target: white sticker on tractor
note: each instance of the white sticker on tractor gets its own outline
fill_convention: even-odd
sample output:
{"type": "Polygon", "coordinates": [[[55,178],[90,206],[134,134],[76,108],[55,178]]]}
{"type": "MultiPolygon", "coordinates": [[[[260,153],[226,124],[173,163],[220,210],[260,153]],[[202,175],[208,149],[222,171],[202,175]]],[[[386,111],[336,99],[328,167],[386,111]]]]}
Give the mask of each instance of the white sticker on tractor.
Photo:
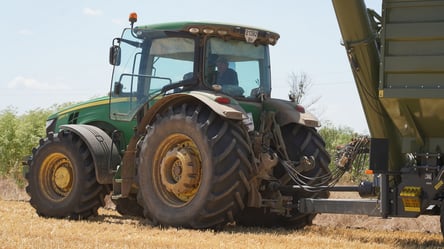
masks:
{"type": "Polygon", "coordinates": [[[245,29],[245,38],[248,43],[254,43],[258,36],[258,31],[256,30],[245,29]]]}
{"type": "Polygon", "coordinates": [[[244,125],[247,127],[248,131],[249,132],[254,131],[254,127],[253,114],[251,113],[247,113],[247,118],[246,116],[243,120],[244,125]]]}

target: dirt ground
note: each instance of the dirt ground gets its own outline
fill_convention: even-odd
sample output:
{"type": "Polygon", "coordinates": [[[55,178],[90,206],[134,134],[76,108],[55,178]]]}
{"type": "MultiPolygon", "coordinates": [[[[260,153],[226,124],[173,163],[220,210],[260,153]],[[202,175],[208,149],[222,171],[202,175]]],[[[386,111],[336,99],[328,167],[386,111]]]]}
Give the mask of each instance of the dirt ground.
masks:
{"type": "MultiPolygon", "coordinates": [[[[332,228],[341,228],[364,229],[378,231],[400,231],[421,232],[435,234],[440,233],[440,225],[438,216],[421,216],[417,218],[394,218],[384,219],[377,217],[370,217],[363,215],[326,214],[318,214],[314,220],[314,225],[332,228]]],[[[16,184],[11,179],[0,179],[0,200],[13,201],[28,201],[29,197],[23,189],[18,188],[16,184]]],[[[348,193],[332,193],[331,198],[359,198],[357,194],[356,195],[348,193]]],[[[113,208],[112,202],[108,207],[113,208]]]]}
{"type": "MultiPolygon", "coordinates": [[[[393,218],[383,219],[379,217],[371,217],[364,215],[355,215],[333,214],[318,214],[314,220],[314,224],[327,227],[363,229],[367,229],[381,231],[406,231],[432,233],[440,233],[440,225],[439,216],[420,216],[417,218],[393,218]]],[[[359,195],[354,193],[332,193],[330,198],[359,199],[359,195]]]]}

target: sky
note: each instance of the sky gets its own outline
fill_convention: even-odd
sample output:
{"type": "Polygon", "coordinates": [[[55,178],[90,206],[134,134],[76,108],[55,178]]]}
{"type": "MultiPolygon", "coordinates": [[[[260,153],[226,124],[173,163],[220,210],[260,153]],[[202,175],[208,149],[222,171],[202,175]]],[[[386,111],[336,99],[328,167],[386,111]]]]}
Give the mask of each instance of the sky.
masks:
{"type": "MultiPolygon", "coordinates": [[[[104,95],[109,91],[112,71],[112,66],[108,64],[108,51],[113,38],[120,36],[123,28],[129,27],[128,16],[130,12],[138,12],[138,25],[177,21],[203,21],[226,22],[258,27],[278,32],[281,36],[276,46],[271,48],[273,98],[288,99],[290,73],[304,73],[308,75],[312,85],[306,98],[308,100],[320,98],[313,107],[313,111],[323,123],[329,122],[338,127],[349,127],[360,133],[368,133],[368,128],[344,48],[340,44],[341,38],[331,0],[301,0],[285,1],[241,0],[207,1],[197,0],[186,1],[172,0],[153,1],[81,0],[72,1],[26,0],[5,1],[0,10],[0,29],[2,33],[0,41],[1,54],[0,65],[0,111],[11,107],[21,114],[40,108],[48,108],[55,104],[60,104],[72,101],[81,101],[104,95]]],[[[367,7],[371,8],[380,13],[381,0],[366,0],[367,7]]]]}

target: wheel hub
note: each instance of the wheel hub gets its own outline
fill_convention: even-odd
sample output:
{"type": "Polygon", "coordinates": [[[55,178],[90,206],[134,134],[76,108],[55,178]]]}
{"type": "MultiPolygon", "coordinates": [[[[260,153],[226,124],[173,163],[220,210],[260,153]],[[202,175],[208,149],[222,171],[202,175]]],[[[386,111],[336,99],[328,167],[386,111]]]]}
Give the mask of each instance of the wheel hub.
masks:
{"type": "Polygon", "coordinates": [[[71,174],[68,168],[64,166],[63,166],[56,169],[54,175],[54,182],[57,187],[61,189],[65,189],[70,185],[71,179],[71,174]]]}
{"type": "Polygon", "coordinates": [[[64,198],[69,195],[72,190],[73,186],[74,175],[73,170],[73,166],[70,160],[64,154],[60,153],[52,153],[46,157],[42,164],[40,172],[40,185],[42,189],[47,195],[47,196],[53,200],[58,201],[64,198]]]}
{"type": "Polygon", "coordinates": [[[181,147],[176,147],[167,152],[160,165],[161,182],[167,191],[171,193],[179,199],[185,202],[191,199],[197,191],[200,181],[200,169],[201,167],[199,158],[190,147],[183,146],[181,147]]]}

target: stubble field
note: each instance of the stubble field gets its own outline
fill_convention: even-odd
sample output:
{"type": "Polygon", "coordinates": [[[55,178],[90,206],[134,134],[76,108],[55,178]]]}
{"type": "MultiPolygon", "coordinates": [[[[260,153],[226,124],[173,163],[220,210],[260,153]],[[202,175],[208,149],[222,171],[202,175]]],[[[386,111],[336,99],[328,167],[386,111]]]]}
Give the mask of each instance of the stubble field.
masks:
{"type": "Polygon", "coordinates": [[[195,230],[153,227],[146,224],[145,220],[132,217],[124,217],[120,215],[111,208],[105,208],[99,209],[99,216],[85,221],[75,221],[40,218],[29,204],[27,194],[3,179],[0,183],[0,248],[182,248],[317,248],[440,248],[444,247],[442,236],[439,232],[439,217],[420,217],[416,219],[391,219],[369,218],[365,216],[347,215],[318,215],[313,225],[301,230],[247,228],[233,225],[228,225],[219,231],[209,230],[195,230]]]}

